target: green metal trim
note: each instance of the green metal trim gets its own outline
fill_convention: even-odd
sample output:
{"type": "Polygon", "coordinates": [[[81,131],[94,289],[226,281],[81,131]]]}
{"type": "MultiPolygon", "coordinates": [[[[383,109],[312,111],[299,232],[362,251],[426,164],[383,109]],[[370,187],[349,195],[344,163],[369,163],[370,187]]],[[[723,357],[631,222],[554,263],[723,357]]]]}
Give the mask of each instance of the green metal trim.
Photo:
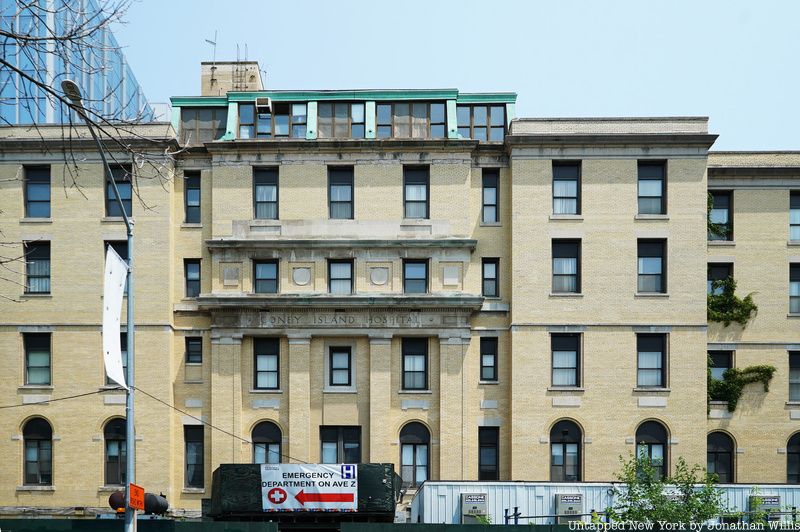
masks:
{"type": "Polygon", "coordinates": [[[318,124],[317,123],[318,116],[317,101],[311,101],[307,103],[307,125],[306,140],[313,140],[317,139],[317,129],[318,124]]]}
{"type": "Polygon", "coordinates": [[[228,105],[228,98],[223,96],[221,97],[174,97],[170,98],[173,107],[220,107],[228,105]]]}
{"type": "Polygon", "coordinates": [[[232,101],[253,101],[257,98],[269,97],[274,101],[317,101],[340,100],[361,100],[384,101],[407,100],[439,100],[454,99],[458,97],[458,91],[454,89],[390,89],[388,90],[353,90],[331,91],[268,91],[228,93],[228,98],[232,101]]]}
{"type": "Polygon", "coordinates": [[[238,103],[234,102],[228,102],[228,110],[226,128],[226,133],[220,140],[228,141],[236,139],[238,134],[238,103]]]}
{"type": "Polygon", "coordinates": [[[448,100],[446,103],[446,117],[448,126],[448,132],[447,137],[451,139],[458,139],[457,113],[456,100],[448,100]]]}
{"type": "Polygon", "coordinates": [[[464,103],[516,103],[517,93],[460,93],[457,98],[457,103],[461,104],[464,103]]]}
{"type": "Polygon", "coordinates": [[[375,101],[365,101],[365,138],[370,139],[375,139],[377,136],[376,127],[376,105],[375,101]]]}
{"type": "Polygon", "coordinates": [[[181,111],[181,108],[177,106],[173,106],[171,116],[171,123],[173,128],[175,132],[179,132],[181,111]]]}
{"type": "Polygon", "coordinates": [[[515,107],[515,103],[508,103],[506,106],[506,129],[509,133],[511,130],[511,122],[516,116],[515,107]]]}

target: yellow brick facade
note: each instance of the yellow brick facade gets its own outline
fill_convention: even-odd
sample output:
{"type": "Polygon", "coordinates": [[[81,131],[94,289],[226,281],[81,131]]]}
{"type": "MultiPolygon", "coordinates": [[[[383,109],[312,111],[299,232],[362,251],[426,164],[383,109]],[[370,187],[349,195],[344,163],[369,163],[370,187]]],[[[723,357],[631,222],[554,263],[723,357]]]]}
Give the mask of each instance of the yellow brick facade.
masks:
{"type": "MultiPolygon", "coordinates": [[[[218,141],[180,153],[167,172],[167,182],[139,179],[140,202],[135,201],[136,386],[175,408],[137,392],[137,481],[149,491],[165,493],[175,511],[196,512],[210,494],[211,472],[220,464],[253,461],[252,432],[259,422],[270,421],[280,427],[282,461],[321,462],[320,427],[360,427],[360,460],[401,464],[400,432],[406,423],[421,422],[430,432],[428,478],[446,480],[479,479],[479,427],[498,428],[498,479],[551,481],[551,428],[562,419],[580,426],[580,481],[612,481],[620,457],[635,451],[637,427],[651,419],[662,423],[669,435],[664,447],[670,468],[681,455],[690,463],[706,463],[706,434],[721,428],[736,438],[736,482],[786,482],[786,440],[795,432],[794,405],[788,402],[788,351],[800,343],[795,316],[788,316],[788,263],[800,260],[800,249],[788,240],[789,193],[799,174],[757,175],[758,186],[740,169],[731,177],[713,169],[730,164],[707,153],[714,140],[703,119],[572,119],[513,121],[502,144],[452,140],[330,142],[320,141],[218,141]],[[732,418],[707,408],[706,351],[734,344],[736,366],[767,362],[779,368],[767,394],[750,387],[732,418]],[[720,256],[732,260],[741,292],[757,292],[758,316],[746,329],[706,324],[703,271],[720,256]],[[735,245],[709,244],[706,233],[706,190],[721,187],[734,189],[735,245]],[[641,216],[637,209],[638,162],[663,161],[666,168],[666,215],[641,216]],[[554,239],[580,240],[580,293],[553,294],[551,245],[554,239]],[[666,293],[637,293],[637,241],[666,241],[666,293]],[[641,333],[666,337],[665,382],[656,389],[637,385],[637,337],[641,333]],[[553,162],[580,162],[581,210],[577,216],[553,215],[553,162]],[[553,385],[551,336],[563,333],[580,335],[579,386],[553,385]],[[354,168],[353,220],[329,220],[328,170],[342,166],[354,168]],[[404,220],[404,168],[429,169],[429,218],[404,220]],[[254,214],[254,168],[277,169],[279,220],[256,220],[254,214]],[[204,424],[203,487],[186,487],[184,427],[204,424]],[[403,339],[422,338],[427,346],[425,389],[404,390],[403,339]],[[276,338],[279,346],[277,389],[258,388],[254,347],[258,338],[276,338]],[[486,169],[499,171],[498,223],[482,223],[483,174],[486,169]],[[353,295],[330,295],[328,260],[353,260],[353,295]],[[404,294],[403,263],[409,259],[428,260],[428,291],[420,295],[404,294]],[[331,386],[329,349],[349,346],[352,356],[350,387],[331,386]],[[278,261],[277,294],[256,293],[254,260],[278,261]],[[199,173],[201,223],[185,223],[185,177],[199,173]],[[481,338],[497,338],[497,381],[481,381],[481,338]],[[499,259],[499,297],[482,296],[483,258],[499,259]],[[184,263],[188,258],[201,260],[200,297],[187,297],[184,263]],[[186,337],[202,337],[202,363],[186,362],[186,337]]],[[[24,405],[0,411],[0,507],[104,507],[112,486],[105,486],[103,428],[109,419],[124,416],[124,394],[104,389],[100,331],[104,242],[125,240],[124,223],[105,217],[101,166],[90,145],[81,145],[80,191],[62,183],[63,159],[40,153],[38,139],[19,129],[0,138],[0,231],[16,255],[23,254],[22,241],[51,242],[50,295],[24,295],[25,264],[11,263],[0,288],[0,405],[24,405]],[[38,415],[53,427],[53,479],[50,485],[26,485],[23,472],[24,425],[38,415]],[[52,215],[47,219],[25,218],[24,166],[50,165],[52,215]],[[50,385],[26,386],[24,336],[35,332],[51,334],[50,385]],[[31,403],[102,390],[97,394],[43,405],[31,403]]]]}

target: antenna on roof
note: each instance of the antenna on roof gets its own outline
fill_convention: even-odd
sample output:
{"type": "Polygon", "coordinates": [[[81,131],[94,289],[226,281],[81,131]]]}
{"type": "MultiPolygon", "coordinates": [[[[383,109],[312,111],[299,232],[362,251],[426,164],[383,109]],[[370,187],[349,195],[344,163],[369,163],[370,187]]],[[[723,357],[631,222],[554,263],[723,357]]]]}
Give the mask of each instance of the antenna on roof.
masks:
{"type": "Polygon", "coordinates": [[[215,30],[214,39],[212,40],[208,39],[204,39],[206,43],[211,44],[213,47],[212,64],[215,63],[216,52],[217,42],[217,30],[215,30]]]}

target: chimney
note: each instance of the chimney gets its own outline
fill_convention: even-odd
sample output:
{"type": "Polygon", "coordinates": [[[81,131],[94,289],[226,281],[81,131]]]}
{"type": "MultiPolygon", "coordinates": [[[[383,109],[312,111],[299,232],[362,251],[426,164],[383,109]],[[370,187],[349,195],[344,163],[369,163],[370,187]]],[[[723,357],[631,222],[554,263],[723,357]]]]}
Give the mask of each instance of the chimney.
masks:
{"type": "Polygon", "coordinates": [[[263,90],[263,86],[258,61],[217,61],[215,62],[201,62],[201,96],[224,96],[227,92],[258,91],[263,90]]]}

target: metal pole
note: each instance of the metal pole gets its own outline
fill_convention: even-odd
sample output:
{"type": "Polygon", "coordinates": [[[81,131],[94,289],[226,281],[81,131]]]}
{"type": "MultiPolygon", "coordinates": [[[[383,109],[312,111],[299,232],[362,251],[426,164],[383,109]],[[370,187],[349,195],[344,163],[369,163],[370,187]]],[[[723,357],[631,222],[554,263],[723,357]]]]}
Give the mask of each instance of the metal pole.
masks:
{"type": "Polygon", "coordinates": [[[134,246],[133,225],[126,212],[117,186],[99,140],[82,108],[76,107],[76,109],[83,119],[97,146],[104,166],[105,181],[111,184],[127,230],[128,270],[127,281],[128,285],[127,304],[127,361],[126,382],[128,386],[126,397],[126,481],[125,504],[125,532],[136,532],[136,512],[130,506],[130,484],[135,482],[135,445],[134,422],[134,339],[135,329],[133,316],[134,312],[134,291],[133,268],[134,246]]]}

